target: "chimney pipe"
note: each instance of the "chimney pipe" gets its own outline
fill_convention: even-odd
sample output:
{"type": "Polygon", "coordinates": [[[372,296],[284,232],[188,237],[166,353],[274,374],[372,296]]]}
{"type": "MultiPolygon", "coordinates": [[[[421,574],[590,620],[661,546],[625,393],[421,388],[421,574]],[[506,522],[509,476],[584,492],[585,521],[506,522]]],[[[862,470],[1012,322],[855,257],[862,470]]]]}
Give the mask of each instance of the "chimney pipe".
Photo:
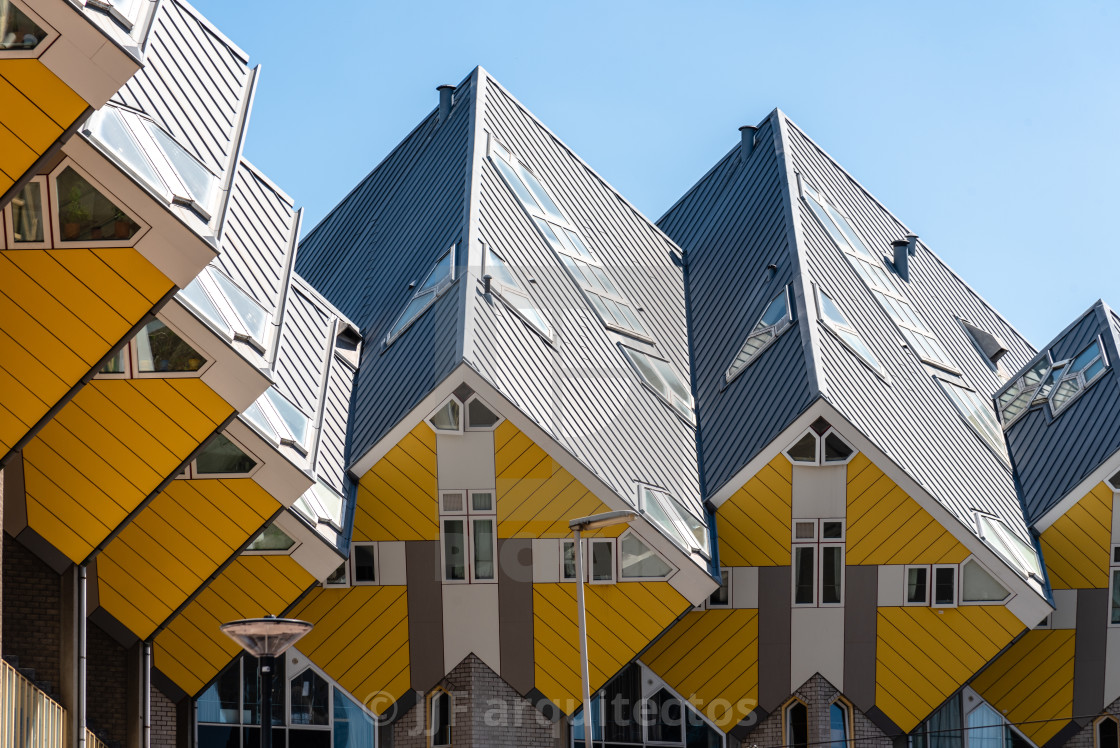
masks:
{"type": "Polygon", "coordinates": [[[756,126],[747,125],[739,128],[741,136],[740,161],[745,161],[753,150],[758,129],[760,129],[756,126]]]}
{"type": "Polygon", "coordinates": [[[485,295],[491,295],[491,290],[492,276],[489,274],[485,274],[482,279],[483,280],[484,292],[485,295]]]}
{"type": "Polygon", "coordinates": [[[910,242],[906,239],[898,239],[891,242],[893,250],[893,263],[898,274],[904,281],[909,281],[908,259],[910,254],[909,251],[910,242]]]}
{"type": "Polygon", "coordinates": [[[908,244],[907,247],[909,256],[916,256],[918,235],[910,233],[905,236],[908,244]]]}
{"type": "Polygon", "coordinates": [[[449,116],[452,105],[454,86],[447,84],[436,87],[439,95],[438,123],[441,124],[445,122],[449,116]]]}

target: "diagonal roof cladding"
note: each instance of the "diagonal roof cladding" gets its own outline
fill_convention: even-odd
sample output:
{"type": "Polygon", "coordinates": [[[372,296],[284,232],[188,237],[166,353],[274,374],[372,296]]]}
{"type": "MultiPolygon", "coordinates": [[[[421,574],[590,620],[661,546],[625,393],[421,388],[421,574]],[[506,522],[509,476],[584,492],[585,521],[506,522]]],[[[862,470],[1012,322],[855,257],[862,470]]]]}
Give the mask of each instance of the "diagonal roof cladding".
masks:
{"type": "Polygon", "coordinates": [[[1120,378],[1114,368],[1120,354],[1120,320],[1103,302],[1098,301],[1044,347],[1040,354],[1015,373],[1000,394],[1010,392],[1007,399],[1012,397],[1020,379],[1040,361],[1046,366],[1046,357],[1055,364],[1075,357],[1098,341],[1103,342],[1105,368],[1055,414],[1054,401],[1040,402],[1007,425],[1006,434],[1010,453],[1015,465],[1028,522],[1036,523],[1120,448],[1120,421],[1114,415],[1120,411],[1120,378]]]}
{"type": "Polygon", "coordinates": [[[777,109],[762,123],[754,149],[744,161],[738,147],[725,157],[659,221],[661,226],[688,251],[690,310],[706,495],[714,495],[773,437],[819,396],[829,402],[975,534],[977,510],[1001,517],[1024,540],[1029,538],[1009,464],[1001,457],[998,427],[990,432],[992,445],[966,421],[947,393],[972,391],[976,402],[989,403],[1008,372],[1026,363],[1035,353],[1027,341],[921,242],[908,260],[907,279],[894,267],[892,241],[904,238],[910,231],[777,109]],[[846,220],[870,251],[869,261],[883,271],[943,348],[956,374],[921,362],[889,314],[802,194],[802,183],[813,185],[846,220]],[[794,324],[756,356],[740,376],[725,384],[724,373],[774,296],[785,283],[792,283],[794,324]],[[815,289],[826,291],[879,363],[878,372],[820,320],[815,289]],[[989,362],[961,323],[962,319],[1002,340],[1008,349],[1000,368],[989,362]]]}
{"type": "Polygon", "coordinates": [[[694,428],[641,382],[619,345],[623,344],[667,361],[687,388],[688,362],[683,279],[678,249],[479,67],[454,91],[454,104],[445,123],[435,110],[303,240],[296,268],[361,327],[366,342],[355,388],[349,455],[351,468],[440,382],[465,361],[627,502],[637,504],[637,481],[666,489],[702,517],[694,428]],[[647,331],[642,340],[608,329],[487,154],[490,140],[501,143],[533,171],[633,309],[647,331]],[[525,298],[546,321],[550,334],[541,334],[509,305],[509,297],[483,293],[484,245],[501,255],[525,298]],[[388,334],[436,261],[455,244],[456,278],[410,326],[386,344],[388,334]]]}

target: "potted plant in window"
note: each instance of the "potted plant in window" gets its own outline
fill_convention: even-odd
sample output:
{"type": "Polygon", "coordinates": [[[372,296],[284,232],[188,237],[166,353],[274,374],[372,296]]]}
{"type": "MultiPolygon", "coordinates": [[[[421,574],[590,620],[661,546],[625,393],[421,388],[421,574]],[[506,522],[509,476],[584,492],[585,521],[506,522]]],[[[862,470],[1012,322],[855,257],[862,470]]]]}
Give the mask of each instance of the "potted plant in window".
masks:
{"type": "Polygon", "coordinates": [[[60,219],[63,240],[77,240],[84,227],[88,226],[92,218],[92,213],[83,203],[83,195],[81,189],[76,185],[70,189],[67,200],[60,205],[60,219]]]}
{"type": "Polygon", "coordinates": [[[131,236],[132,230],[132,222],[119,208],[115,210],[114,219],[114,238],[119,239],[127,239],[131,236]]]}

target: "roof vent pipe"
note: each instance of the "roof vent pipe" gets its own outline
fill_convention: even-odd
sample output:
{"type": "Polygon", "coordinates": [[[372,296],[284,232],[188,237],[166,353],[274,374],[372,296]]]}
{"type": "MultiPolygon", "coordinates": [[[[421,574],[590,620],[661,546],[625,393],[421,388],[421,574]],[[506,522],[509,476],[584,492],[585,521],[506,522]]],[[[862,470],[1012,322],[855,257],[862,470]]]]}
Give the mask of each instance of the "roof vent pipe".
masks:
{"type": "Polygon", "coordinates": [[[908,254],[910,256],[916,256],[918,235],[911,233],[906,235],[908,254]]]}
{"type": "Polygon", "coordinates": [[[441,124],[445,122],[449,116],[453,102],[453,98],[454,86],[447,84],[436,87],[439,94],[438,123],[441,124]]]}
{"type": "Polygon", "coordinates": [[[893,250],[893,263],[896,271],[901,278],[905,281],[909,281],[908,259],[910,255],[909,250],[910,242],[905,239],[898,239],[891,242],[893,250]]]}
{"type": "Polygon", "coordinates": [[[746,125],[739,128],[741,136],[740,161],[745,162],[747,158],[751,153],[756,143],[756,139],[758,128],[757,126],[746,125]]]}

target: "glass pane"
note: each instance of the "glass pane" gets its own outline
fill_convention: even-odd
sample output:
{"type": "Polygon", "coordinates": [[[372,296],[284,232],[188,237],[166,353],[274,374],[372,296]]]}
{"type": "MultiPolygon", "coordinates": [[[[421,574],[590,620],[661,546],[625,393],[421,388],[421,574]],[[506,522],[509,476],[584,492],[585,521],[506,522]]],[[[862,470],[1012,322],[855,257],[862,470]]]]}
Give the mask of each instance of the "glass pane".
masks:
{"type": "Polygon", "coordinates": [[[199,724],[198,729],[198,736],[199,746],[207,748],[241,748],[240,739],[241,728],[236,726],[220,726],[199,724]]]}
{"type": "Polygon", "coordinates": [[[830,744],[831,748],[846,748],[848,741],[848,710],[846,706],[835,701],[830,707],[830,744]]]}
{"type": "Polygon", "coordinates": [[[468,425],[477,428],[487,428],[492,426],[499,421],[499,416],[492,411],[480,400],[474,399],[467,406],[468,425]]]}
{"type": "Polygon", "coordinates": [[[646,329],[636,314],[629,305],[620,303],[618,307],[624,316],[626,322],[626,326],[632,330],[639,333],[646,333],[646,329]]]}
{"type": "Polygon", "coordinates": [[[466,542],[464,521],[459,519],[454,520],[444,519],[443,524],[444,564],[444,580],[459,581],[466,579],[466,542]]]}
{"type": "Polygon", "coordinates": [[[844,327],[848,327],[849,325],[846,319],[830,297],[822,291],[820,294],[822,316],[828,321],[836,325],[844,327]]]}
{"type": "Polygon", "coordinates": [[[460,406],[457,400],[449,400],[446,404],[430,417],[429,421],[437,430],[455,431],[459,430],[460,406]]]}
{"type": "Polygon", "coordinates": [[[708,530],[707,526],[682,506],[674,499],[671,502],[679,518],[685,527],[691,533],[692,547],[701,550],[706,556],[709,552],[709,545],[708,530]]]}
{"type": "Polygon", "coordinates": [[[362,582],[371,583],[376,581],[375,556],[375,547],[370,545],[355,545],[353,549],[354,553],[354,582],[362,582]]]}
{"type": "Polygon", "coordinates": [[[787,732],[789,743],[789,748],[805,748],[808,744],[808,723],[807,707],[802,703],[796,702],[787,709],[787,732]]]}
{"type": "Polygon", "coordinates": [[[787,316],[788,312],[785,290],[771,301],[764,313],[754,328],[756,331],[776,324],[787,316]]]}
{"type": "MultiPolygon", "coordinates": [[[[198,311],[202,314],[220,330],[228,336],[231,332],[227,322],[210,299],[203,287],[200,279],[201,275],[196,278],[185,288],[179,291],[178,296],[186,300],[198,311]]],[[[203,273],[208,272],[204,269],[203,273]]]]}
{"type": "Polygon", "coordinates": [[[343,498],[331,488],[319,481],[312,486],[308,493],[312,495],[320,508],[319,519],[332,522],[336,527],[341,528],[343,502],[343,498]]]}
{"type": "Polygon", "coordinates": [[[568,251],[566,246],[559,239],[551,224],[541,219],[537,218],[535,222],[553,249],[559,253],[563,254],[568,251]]]}
{"type": "Polygon", "coordinates": [[[528,296],[521,292],[506,289],[502,294],[503,299],[516,309],[530,324],[547,337],[552,337],[551,327],[532,301],[528,296]]]}
{"type": "Polygon", "coordinates": [[[127,372],[126,363],[126,359],[129,354],[129,348],[126,344],[124,348],[116,352],[112,357],[107,360],[100,371],[101,374],[123,374],[127,372]]]}
{"type": "Polygon", "coordinates": [[[296,542],[275,525],[270,525],[246,547],[246,551],[282,551],[290,549],[296,542]]]}
{"type": "MultiPolygon", "coordinates": [[[[260,702],[259,687],[260,683],[259,662],[255,657],[243,656],[243,704],[242,723],[260,725],[260,702]]],[[[271,720],[273,725],[284,725],[286,671],[284,658],[277,658],[275,662],[272,685],[272,710],[271,720]]]]}
{"type": "Polygon", "coordinates": [[[863,358],[876,369],[882,369],[876,357],[868,347],[861,337],[851,332],[844,330],[837,331],[841,338],[859,355],[863,358]]]}
{"type": "Polygon", "coordinates": [[[729,574],[727,570],[721,570],[721,582],[720,587],[709,596],[708,605],[716,607],[726,607],[729,603],[729,574]]]}
{"type": "Polygon", "coordinates": [[[493,281],[511,287],[518,288],[519,286],[504,260],[491,249],[487,246],[485,261],[485,271],[492,276],[493,281]]]}
{"type": "Polygon", "coordinates": [[[1097,748],[1118,748],[1118,721],[1110,717],[1106,717],[1097,725],[1097,748]]]}
{"type": "Polygon", "coordinates": [[[344,585],[348,584],[347,564],[343,563],[338,566],[325,580],[325,584],[330,585],[344,585]]]}
{"type": "Polygon", "coordinates": [[[493,499],[493,494],[488,492],[472,492],[471,497],[471,510],[477,512],[490,512],[494,510],[493,499]]]}
{"type": "Polygon", "coordinates": [[[962,567],[962,600],[968,602],[979,602],[986,601],[997,602],[1005,600],[1010,593],[984,569],[976,561],[969,559],[962,567]]]}
{"type": "Polygon", "coordinates": [[[825,211],[823,205],[818,201],[818,197],[807,191],[805,192],[810,207],[838,247],[844,250],[849,249],[849,244],[847,240],[825,211]]]}
{"type": "Polygon", "coordinates": [[[1111,598],[1111,613],[1110,620],[1112,624],[1120,624],[1120,570],[1112,570],[1111,598]]]}
{"type": "Polygon", "coordinates": [[[614,579],[614,562],[611,542],[591,541],[591,579],[595,581],[610,581],[614,579]]]}
{"type": "Polygon", "coordinates": [[[243,416],[260,429],[265,434],[278,442],[279,437],[265,416],[259,404],[255,403],[244,411],[243,416]]]}
{"type": "Polygon", "coordinates": [[[464,499],[463,494],[455,492],[442,493],[442,512],[450,512],[459,513],[464,511],[464,499]]]}
{"type": "Polygon", "coordinates": [[[160,193],[165,193],[167,187],[125,123],[119,110],[111,106],[106,106],[90,118],[89,125],[92,136],[105,148],[115,155],[138,176],[160,193]]]}
{"type": "Polygon", "coordinates": [[[210,172],[192,155],[158,126],[151,122],[144,120],[148,130],[167,158],[190,193],[190,197],[198,204],[204,208],[208,207],[217,184],[217,178],[210,172]]]}
{"type": "Polygon", "coordinates": [[[238,724],[240,720],[239,708],[240,700],[240,658],[221,672],[216,679],[197,700],[198,722],[230,724],[238,724]]]}
{"type": "Polygon", "coordinates": [[[563,579],[572,580],[577,578],[576,566],[575,545],[574,541],[562,541],[562,567],[563,579]]]}
{"type": "Polygon", "coordinates": [[[242,474],[247,473],[255,467],[256,463],[237,446],[222,434],[218,434],[203,447],[196,458],[196,470],[199,475],[212,474],[242,474]]]}
{"type": "Polygon", "coordinates": [[[1032,387],[1038,385],[1043,379],[1049,371],[1051,365],[1049,357],[1045,356],[1034,364],[1024,375],[1022,380],[1026,387],[1032,387]]]}
{"type": "MultiPolygon", "coordinates": [[[[633,533],[628,533],[619,541],[621,557],[621,578],[642,578],[646,577],[663,578],[671,572],[672,568],[633,533]]],[[[573,567],[571,577],[575,576],[573,567]]]]}
{"type": "Polygon", "coordinates": [[[789,449],[787,453],[792,460],[799,462],[815,463],[817,458],[817,438],[812,434],[805,434],[802,438],[789,449]]]}
{"type": "Polygon", "coordinates": [[[138,358],[139,371],[148,373],[159,372],[189,372],[198,371],[207,361],[203,357],[162,322],[156,320],[146,325],[139,335],[138,358]]]}
{"type": "Polygon", "coordinates": [[[0,50],[33,50],[48,34],[18,8],[6,0],[0,0],[0,50]]]}
{"type": "Polygon", "coordinates": [[[795,538],[802,540],[808,540],[815,539],[816,533],[816,521],[795,521],[794,532],[795,538]]]}
{"type": "Polygon", "coordinates": [[[1077,379],[1069,379],[1062,382],[1055,391],[1051,400],[1051,405],[1054,411],[1059,411],[1063,409],[1077,393],[1080,389],[1080,385],[1077,379]]]}
{"type": "Polygon", "coordinates": [[[1004,748],[1004,722],[1002,717],[990,707],[982,703],[967,716],[968,738],[968,748],[1004,748]]]}
{"type": "Polygon", "coordinates": [[[231,280],[222,273],[218,272],[211,272],[211,276],[224,294],[248,333],[257,341],[261,343],[265,341],[269,315],[267,311],[231,280]]]}
{"type": "Polygon", "coordinates": [[[25,243],[40,243],[45,241],[43,211],[42,183],[37,181],[30,181],[11,202],[13,229],[13,240],[14,244],[25,243]]]}
{"type": "Polygon", "coordinates": [[[479,580],[491,580],[495,578],[494,551],[495,546],[494,519],[472,519],[474,562],[474,579],[479,580]]]}
{"type": "Polygon", "coordinates": [[[58,176],[56,182],[58,190],[61,240],[67,242],[121,240],[128,240],[140,230],[139,226],[120,209],[91,185],[71,167],[66,167],[58,176]]]}
{"type": "Polygon", "coordinates": [[[952,605],[956,603],[955,576],[955,568],[934,568],[934,604],[941,605],[952,605]]]}
{"type": "Polygon", "coordinates": [[[1087,384],[1095,379],[1106,367],[1103,358],[1094,362],[1087,367],[1083,373],[1084,379],[1087,384]]]}
{"type": "Polygon", "coordinates": [[[858,253],[864,257],[872,260],[876,259],[844,217],[830,205],[826,203],[825,207],[843,232],[852,248],[858,253]]]}
{"type": "MultiPolygon", "coordinates": [[[[294,729],[288,729],[288,742],[286,748],[331,748],[331,731],[322,729],[294,729]]],[[[285,746],[274,743],[273,748],[285,748],[285,746]]],[[[245,748],[254,748],[246,745],[245,748]]]]}
{"type": "Polygon", "coordinates": [[[834,546],[823,546],[822,550],[821,597],[821,604],[840,604],[842,595],[842,579],[843,571],[842,548],[834,546]]]}
{"type": "Polygon", "coordinates": [[[1069,366],[1069,371],[1081,371],[1100,354],[1099,344],[1095,342],[1079,354],[1069,366]]]}
{"type": "Polygon", "coordinates": [[[653,389],[667,399],[669,395],[669,391],[667,386],[652,363],[651,359],[644,354],[627,348],[623,348],[627,355],[637,368],[642,377],[653,389]]]}
{"type": "Polygon", "coordinates": [[[854,450],[842,440],[839,436],[834,433],[829,433],[824,440],[825,462],[842,462],[846,460],[853,454],[854,450]]]}
{"type": "Polygon", "coordinates": [[[650,362],[657,370],[661,378],[668,386],[675,396],[681,400],[691,404],[691,394],[688,388],[674,367],[664,360],[650,358],[650,362]]]}
{"type": "Polygon", "coordinates": [[[1033,389],[1029,389],[1023,392],[1004,408],[1003,413],[1003,421],[1005,425],[1012,421],[1029,406],[1033,397],[1033,389]]]}
{"type": "Polygon", "coordinates": [[[339,689],[334,688],[334,703],[333,748],[371,748],[375,743],[375,733],[376,729],[373,719],[359,706],[339,689]]]}
{"type": "Polygon", "coordinates": [[[811,604],[815,603],[814,586],[815,567],[814,560],[814,546],[801,546],[794,549],[795,596],[793,601],[797,604],[811,604]]]}
{"type": "Polygon", "coordinates": [[[584,243],[578,234],[568,229],[564,229],[565,234],[572,247],[574,247],[578,254],[590,262],[598,262],[594,255],[584,243]]]}
{"type": "Polygon", "coordinates": [[[842,538],[843,532],[843,523],[839,521],[822,521],[822,539],[838,539],[842,538]]]}
{"type": "Polygon", "coordinates": [[[496,155],[491,160],[499,170],[509,185],[526,208],[531,212],[541,212],[541,208],[527,187],[521,180],[510,165],[501,157],[496,155]]]}
{"type": "Polygon", "coordinates": [[[649,699],[646,705],[647,712],[645,716],[647,721],[647,740],[651,742],[678,744],[682,741],[683,727],[683,717],[681,701],[665,689],[661,689],[649,699]]]}
{"type": "Polygon", "coordinates": [[[329,687],[327,681],[310,669],[291,679],[291,725],[329,725],[330,715],[328,710],[329,694],[329,687]]]}
{"type": "Polygon", "coordinates": [[[309,425],[309,418],[273,387],[266,392],[265,397],[272,406],[294,441],[303,445],[306,438],[309,425]]]}
{"type": "Polygon", "coordinates": [[[451,746],[451,696],[445,692],[438,692],[431,701],[432,744],[433,748],[437,746],[451,746]]]}
{"type": "Polygon", "coordinates": [[[911,568],[907,570],[907,582],[906,601],[909,603],[915,603],[919,604],[928,602],[928,570],[924,568],[911,568]]]}
{"type": "Polygon", "coordinates": [[[452,270],[452,254],[449,252],[442,256],[417,292],[419,294],[436,288],[451,278],[452,270]]]}
{"type": "Polygon", "coordinates": [[[532,173],[527,170],[520,162],[514,160],[514,162],[517,172],[536,198],[538,203],[551,215],[561,220],[566,221],[564,215],[552,200],[543,187],[532,173]]]}
{"type": "Polygon", "coordinates": [[[435,295],[431,293],[413,297],[408,304],[397,321],[389,332],[389,337],[393,337],[403,330],[410,323],[435,300],[435,295]]]}
{"type": "Polygon", "coordinates": [[[664,505],[660,493],[643,488],[644,511],[660,528],[679,544],[687,548],[692,546],[681,534],[680,531],[670,517],[668,508],[664,505]]]}

